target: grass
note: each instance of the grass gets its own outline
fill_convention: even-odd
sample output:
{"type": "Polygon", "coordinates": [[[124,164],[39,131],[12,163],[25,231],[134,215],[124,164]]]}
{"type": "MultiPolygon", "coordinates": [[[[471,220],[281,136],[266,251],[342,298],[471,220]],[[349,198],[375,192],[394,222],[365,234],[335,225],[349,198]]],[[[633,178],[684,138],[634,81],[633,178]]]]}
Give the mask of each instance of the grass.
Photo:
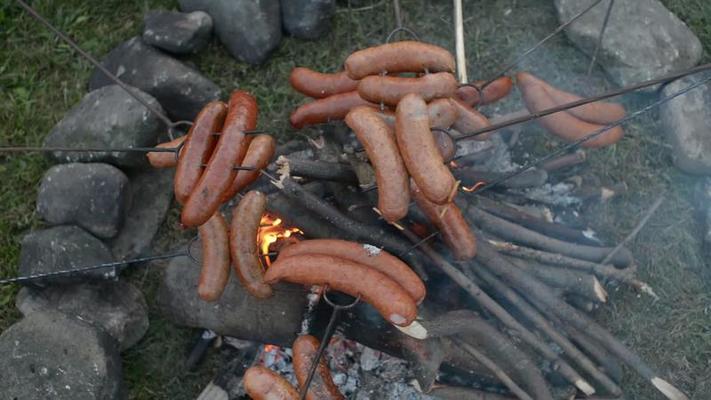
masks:
{"type": "MultiPolygon", "coordinates": [[[[625,140],[613,147],[590,153],[590,170],[601,183],[627,182],[630,192],[605,204],[588,206],[583,214],[611,244],[622,239],[661,192],[666,194],[664,205],[630,246],[639,261],[641,278],[651,283],[661,298],[657,303],[624,289],[612,290],[611,305],[598,312],[598,319],[668,377],[698,400],[711,398],[711,340],[709,274],[700,240],[702,230],[692,207],[693,188],[698,179],[681,174],[672,165],[671,154],[653,113],[628,125],[625,140]]],[[[0,127],[0,144],[39,145],[52,126],[84,95],[92,68],[11,2],[0,4],[0,37],[4,44],[0,50],[0,127]]],[[[289,88],[285,77],[293,66],[302,65],[333,72],[353,49],[382,42],[394,25],[390,1],[358,1],[350,12],[340,1],[332,32],[319,41],[309,42],[286,38],[268,62],[258,68],[235,62],[215,40],[206,51],[189,59],[227,92],[237,87],[252,91],[261,102],[260,126],[287,137],[287,118],[291,109],[303,99],[289,88]]],[[[465,3],[466,42],[471,78],[489,77],[500,65],[550,31],[556,23],[553,5],[547,0],[483,0],[465,3]]],[[[151,327],[145,339],[124,354],[125,377],[132,399],[193,399],[213,374],[219,357],[215,357],[195,373],[181,367],[195,332],[170,325],[151,307],[151,327]]],[[[148,9],[177,7],[174,1],[160,0],[90,2],[86,0],[37,1],[33,5],[92,54],[103,55],[121,41],[140,33],[142,14],[148,9]]],[[[25,232],[41,226],[34,213],[37,184],[49,163],[40,155],[0,155],[0,206],[0,276],[15,275],[20,241],[25,232]]],[[[583,77],[588,61],[561,36],[526,60],[522,67],[584,94],[593,94],[607,87],[598,71],[590,80],[583,77]]],[[[423,39],[452,48],[450,1],[407,0],[402,2],[406,25],[415,29],[423,39]]],[[[711,3],[704,0],[664,0],[665,4],[687,23],[702,40],[708,62],[711,51],[711,3]]],[[[0,331],[20,318],[14,307],[15,286],[0,287],[0,331]]],[[[524,137],[525,150],[534,156],[543,155],[556,144],[532,126],[524,137]]],[[[660,397],[634,374],[627,375],[624,386],[629,399],[654,399],[660,397]]],[[[130,279],[144,290],[151,304],[156,286],[155,271],[131,273],[130,279]]],[[[177,236],[177,212],[173,209],[159,236],[166,246],[177,236]]],[[[633,109],[651,100],[644,96],[628,96],[623,101],[633,109]]],[[[517,98],[489,111],[497,112],[513,108],[517,98]]]]}

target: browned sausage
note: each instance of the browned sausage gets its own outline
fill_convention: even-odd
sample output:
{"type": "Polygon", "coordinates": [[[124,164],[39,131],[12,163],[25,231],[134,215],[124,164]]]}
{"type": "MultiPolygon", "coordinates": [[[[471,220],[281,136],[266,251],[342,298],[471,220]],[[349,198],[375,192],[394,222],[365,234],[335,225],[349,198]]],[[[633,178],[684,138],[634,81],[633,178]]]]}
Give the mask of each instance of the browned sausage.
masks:
{"type": "Polygon", "coordinates": [[[415,183],[411,182],[412,195],[419,208],[420,208],[430,221],[440,232],[440,236],[451,251],[456,259],[461,261],[468,260],[474,257],[476,253],[476,239],[469,225],[463,216],[458,206],[453,201],[444,205],[438,205],[428,200],[419,189],[415,183]]]}
{"type": "MultiPolygon", "coordinates": [[[[507,76],[503,76],[493,81],[483,89],[483,95],[475,88],[471,86],[462,86],[457,89],[457,97],[465,103],[471,106],[484,105],[493,103],[508,95],[513,85],[513,82],[511,78],[507,76]]],[[[478,81],[473,84],[479,87],[487,82],[483,81],[478,81]]]]}
{"type": "Polygon", "coordinates": [[[454,96],[457,89],[457,82],[455,77],[451,73],[441,72],[413,78],[392,76],[369,76],[362,79],[358,85],[358,92],[362,98],[377,104],[382,103],[391,106],[396,106],[402,97],[410,93],[418,93],[426,102],[436,98],[444,98],[454,96]]]}
{"type": "MultiPolygon", "coordinates": [[[[305,384],[316,354],[320,344],[319,340],[313,336],[309,335],[300,335],[294,342],[292,346],[294,371],[300,388],[305,384]]],[[[333,381],[329,368],[326,362],[325,358],[321,358],[318,366],[309,387],[306,398],[308,400],[345,400],[345,398],[340,392],[338,388],[333,381]]]]}
{"type": "Polygon", "coordinates": [[[303,67],[296,67],[291,72],[289,80],[292,87],[299,92],[307,96],[314,98],[324,98],[333,95],[353,91],[357,89],[358,81],[350,79],[345,71],[341,71],[333,74],[322,73],[303,67]]]}
{"type": "MultiPolygon", "coordinates": [[[[155,168],[168,168],[176,166],[177,162],[177,157],[175,153],[167,152],[150,152],[146,155],[151,166],[155,168]]],[[[184,135],[168,142],[162,143],[156,146],[158,148],[170,148],[172,149],[177,148],[184,142],[188,135],[184,135]]]]}
{"type": "Polygon", "coordinates": [[[356,136],[363,146],[375,170],[378,189],[378,208],[387,222],[394,222],[404,217],[407,213],[410,200],[408,189],[408,174],[399,152],[394,133],[372,108],[366,107],[358,107],[350,111],[346,117],[346,124],[355,132],[356,136]]]}
{"type": "Polygon", "coordinates": [[[219,299],[225,288],[229,279],[230,265],[227,225],[219,210],[205,223],[198,228],[199,233],[202,245],[202,264],[198,287],[198,293],[200,298],[206,301],[215,301],[219,299]]]}
{"type": "MultiPolygon", "coordinates": [[[[543,127],[553,134],[567,141],[572,142],[580,139],[602,129],[603,125],[592,124],[584,121],[566,112],[559,112],[539,118],[538,121],[543,127]]],[[[525,78],[516,80],[527,108],[532,113],[555,107],[555,103],[544,87],[525,78]]],[[[617,126],[602,133],[598,136],[583,143],[582,147],[594,148],[607,146],[615,143],[621,139],[624,133],[621,127],[617,126]]]]}
{"type": "Polygon", "coordinates": [[[234,91],[229,102],[229,109],[221,135],[206,168],[188,199],[185,203],[181,213],[181,223],[185,226],[190,227],[200,225],[206,221],[219,207],[223,199],[223,193],[230,187],[238,172],[233,168],[240,164],[245,155],[247,148],[247,137],[243,131],[256,129],[257,111],[256,99],[248,93],[243,91],[234,91]]]}
{"type": "MultiPolygon", "coordinates": [[[[584,121],[594,124],[599,124],[603,125],[612,123],[624,117],[626,113],[624,107],[620,104],[598,101],[567,110],[568,113],[584,121]]],[[[517,74],[517,81],[524,86],[531,85],[541,85],[551,97],[556,106],[578,101],[582,99],[580,96],[558,89],[541,79],[536,77],[529,73],[523,72],[517,74]]]]}
{"type": "Polygon", "coordinates": [[[435,128],[447,129],[452,126],[457,119],[459,114],[458,109],[455,105],[453,100],[449,98],[439,98],[428,103],[428,113],[430,121],[430,127],[435,128]]]}
{"type": "Polygon", "coordinates": [[[422,98],[415,94],[407,94],[399,103],[396,110],[396,129],[397,143],[408,171],[428,199],[436,203],[441,204],[447,201],[455,185],[455,179],[447,167],[438,149],[433,135],[429,127],[429,119],[426,104],[422,98]]]}
{"type": "Polygon", "coordinates": [[[451,136],[447,133],[443,131],[439,130],[432,130],[432,133],[435,139],[436,145],[440,154],[445,162],[449,161],[453,159],[456,153],[456,145],[454,141],[451,136]]]}
{"type": "Polygon", "coordinates": [[[259,366],[256,366],[246,369],[243,379],[243,385],[246,393],[254,400],[299,400],[299,393],[285,378],[273,371],[265,367],[259,366]]]}
{"type": "Polygon", "coordinates": [[[350,110],[358,106],[368,106],[377,107],[376,105],[361,98],[357,91],[353,91],[334,95],[325,98],[316,100],[298,107],[290,116],[290,123],[294,128],[299,129],[305,126],[319,124],[337,120],[342,120],[350,110]]]}
{"type": "Polygon", "coordinates": [[[209,160],[215,144],[215,133],[221,130],[226,115],[227,107],[223,102],[215,101],[207,104],[198,115],[188,133],[187,138],[179,156],[174,181],[174,190],[177,201],[181,204],[185,203],[195,187],[203,171],[203,165],[209,160]]]}
{"type": "Polygon", "coordinates": [[[273,292],[271,287],[264,282],[264,272],[258,252],[257,236],[261,219],[266,207],[267,198],[263,193],[256,191],[249,191],[243,197],[233,212],[230,230],[229,245],[232,263],[239,280],[249,293],[258,298],[266,298],[271,296],[273,292]]]}
{"type": "Polygon", "coordinates": [[[226,202],[236,195],[239,191],[245,188],[255,181],[260,176],[260,171],[266,167],[274,156],[276,145],[274,138],[271,135],[261,134],[254,137],[250,143],[245,156],[242,162],[242,167],[247,167],[254,168],[254,170],[239,170],[237,174],[228,190],[224,191],[222,195],[222,203],[226,202]]]}
{"type": "MultiPolygon", "coordinates": [[[[458,99],[453,99],[452,102],[458,110],[458,119],[453,123],[453,128],[462,133],[470,133],[489,126],[491,125],[489,121],[485,116],[475,109],[458,99]]],[[[491,135],[491,131],[474,137],[472,138],[476,140],[487,140],[491,135]]]]}
{"type": "Polygon", "coordinates": [[[360,295],[362,300],[370,304],[387,320],[395,325],[407,326],[417,317],[417,310],[415,302],[412,298],[401,286],[386,275],[370,267],[341,258],[318,254],[304,254],[283,258],[279,257],[269,268],[265,275],[265,282],[270,283],[284,281],[306,285],[328,285],[331,289],[345,293],[355,297],[360,295]]]}
{"type": "Polygon", "coordinates": [[[374,246],[350,241],[335,239],[311,239],[290,245],[282,249],[279,254],[280,258],[303,254],[321,254],[339,257],[371,267],[388,276],[402,286],[418,304],[424,299],[426,292],[424,284],[418,276],[409,266],[396,257],[374,246]]]}
{"type": "Polygon", "coordinates": [[[369,75],[377,75],[383,73],[416,72],[454,72],[455,68],[454,58],[450,52],[438,46],[414,41],[401,41],[368,48],[354,52],[345,60],[345,69],[351,79],[359,80],[369,75]]]}

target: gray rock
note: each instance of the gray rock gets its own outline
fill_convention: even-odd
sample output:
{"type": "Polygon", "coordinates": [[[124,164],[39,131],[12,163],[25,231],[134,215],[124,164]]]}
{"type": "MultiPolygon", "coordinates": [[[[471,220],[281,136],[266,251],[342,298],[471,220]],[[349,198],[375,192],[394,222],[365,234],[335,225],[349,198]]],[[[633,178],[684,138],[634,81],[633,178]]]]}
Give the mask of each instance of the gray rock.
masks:
{"type": "MultiPolygon", "coordinates": [[[[626,85],[655,78],[674,71],[692,67],[700,61],[702,54],[702,47],[699,40],[688,27],[657,0],[616,0],[607,29],[605,32],[599,58],[601,65],[617,84],[626,85]]],[[[565,30],[567,35],[584,53],[592,55],[610,0],[602,2],[565,30]]],[[[561,22],[570,20],[573,16],[588,6],[590,2],[575,0],[556,0],[555,4],[561,22]]]]}
{"type": "MultiPolygon", "coordinates": [[[[683,171],[693,174],[711,174],[711,89],[707,85],[703,85],[662,105],[660,109],[660,117],[663,129],[673,146],[673,153],[675,165],[683,171]]],[[[667,96],[673,94],[691,85],[699,79],[699,77],[688,77],[670,83],[663,88],[662,95],[667,96]]]]}
{"type": "Polygon", "coordinates": [[[75,318],[70,317],[62,313],[35,312],[10,327],[0,335],[0,385],[3,399],[42,400],[48,399],[59,400],[109,400],[125,398],[125,390],[123,386],[120,356],[114,340],[108,335],[75,318]]]}
{"type": "MultiPolygon", "coordinates": [[[[21,246],[19,274],[24,276],[33,274],[53,272],[99,264],[114,261],[111,253],[105,244],[98,239],[77,226],[67,225],[31,232],[23,237],[21,246]]],[[[89,278],[102,278],[112,270],[105,269],[92,271],[87,274],[56,277],[32,281],[35,285],[44,286],[50,283],[65,283],[85,281],[89,278]]]]}
{"type": "Polygon", "coordinates": [[[177,54],[185,54],[196,53],[201,50],[208,44],[213,26],[212,18],[207,13],[200,11],[189,13],[184,13],[172,11],[149,11],[144,17],[144,28],[142,37],[144,42],[169,52],[177,54]]]}
{"type": "Polygon", "coordinates": [[[124,281],[85,283],[63,286],[56,286],[43,289],[25,288],[21,289],[16,299],[16,306],[22,313],[26,317],[35,312],[48,311],[60,311],[72,317],[76,317],[106,332],[118,342],[121,351],[128,349],[137,343],[145,334],[149,326],[147,306],[142,292],[134,286],[124,281]]]}
{"type": "Polygon", "coordinates": [[[75,224],[102,238],[110,238],[116,236],[124,221],[129,198],[129,180],[122,171],[108,164],[90,163],[86,164],[78,163],[71,163],[53,166],[47,172],[42,179],[37,199],[37,212],[40,217],[52,225],[75,224]]]}
{"type": "Polygon", "coordinates": [[[698,214],[702,217],[702,221],[704,225],[703,232],[703,241],[706,248],[711,248],[711,178],[706,178],[697,182],[695,189],[695,203],[698,214]]]}
{"type": "Polygon", "coordinates": [[[199,10],[207,12],[213,19],[216,33],[220,40],[234,57],[251,64],[260,64],[266,61],[273,50],[279,45],[282,36],[279,0],[263,0],[259,1],[247,0],[179,0],[181,11],[194,11],[199,10]]]}
{"type": "MultiPolygon", "coordinates": [[[[44,141],[45,147],[55,147],[86,148],[90,147],[101,148],[116,147],[120,148],[150,146],[155,145],[157,136],[163,125],[158,117],[142,104],[116,85],[110,85],[90,92],[56,124],[44,141]]],[[[102,152],[53,152],[51,157],[60,162],[105,162],[125,167],[146,166],[145,156],[139,153],[121,152],[112,153],[102,152]]],[[[143,99],[153,106],[162,110],[155,98],[134,88],[135,92],[143,99]]]]}
{"type": "Polygon", "coordinates": [[[130,191],[131,205],[129,209],[122,229],[116,237],[111,240],[109,244],[116,259],[121,260],[134,258],[145,255],[165,218],[170,207],[173,196],[173,185],[174,169],[150,169],[134,173],[130,177],[130,191]]]}
{"type": "Polygon", "coordinates": [[[285,31],[292,36],[303,39],[316,39],[328,32],[331,28],[331,19],[335,13],[336,7],[335,0],[281,0],[282,23],[285,31]]]}
{"type": "MultiPolygon", "coordinates": [[[[192,120],[206,103],[220,98],[221,90],[217,85],[192,68],[164,53],[146,44],[138,37],[134,37],[116,47],[102,60],[102,65],[115,74],[124,82],[140,89],[155,97],[174,120],[192,120]]],[[[89,81],[90,91],[113,83],[100,70],[95,69],[89,81]]]]}

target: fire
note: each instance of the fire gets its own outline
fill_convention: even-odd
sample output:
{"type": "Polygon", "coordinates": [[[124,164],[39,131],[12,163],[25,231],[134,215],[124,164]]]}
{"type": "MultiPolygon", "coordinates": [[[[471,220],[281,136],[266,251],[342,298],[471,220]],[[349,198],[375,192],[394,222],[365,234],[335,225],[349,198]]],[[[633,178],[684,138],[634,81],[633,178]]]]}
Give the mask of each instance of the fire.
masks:
{"type": "Polygon", "coordinates": [[[486,185],[486,182],[480,181],[469,187],[463,186],[462,185],[462,190],[466,191],[467,192],[473,192],[486,185]]]}
{"type": "Polygon", "coordinates": [[[260,226],[258,232],[257,242],[260,249],[260,253],[265,261],[267,268],[271,263],[271,259],[269,258],[270,246],[274,243],[281,239],[285,239],[290,237],[296,233],[303,233],[299,228],[288,228],[284,226],[281,219],[273,217],[269,214],[265,214],[260,221],[260,226]]]}

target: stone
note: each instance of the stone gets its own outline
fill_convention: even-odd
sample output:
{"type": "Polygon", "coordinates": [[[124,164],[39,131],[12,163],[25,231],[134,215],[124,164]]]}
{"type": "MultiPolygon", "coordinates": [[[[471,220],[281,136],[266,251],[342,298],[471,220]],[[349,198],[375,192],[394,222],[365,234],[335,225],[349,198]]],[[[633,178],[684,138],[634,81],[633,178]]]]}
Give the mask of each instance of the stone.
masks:
{"type": "MultiPolygon", "coordinates": [[[[110,262],[114,261],[110,251],[106,245],[98,239],[82,229],[73,225],[64,225],[31,232],[23,237],[21,244],[20,261],[18,271],[21,276],[60,271],[110,262]]],[[[90,279],[102,278],[111,273],[113,269],[93,270],[80,275],[67,275],[32,281],[35,286],[46,286],[49,282],[59,284],[63,283],[80,282],[90,279]]]]}
{"type": "MultiPolygon", "coordinates": [[[[121,148],[151,146],[156,144],[157,136],[164,127],[160,119],[147,108],[118,85],[109,85],[90,92],[55,125],[44,141],[44,147],[97,148],[121,148]]],[[[59,162],[104,162],[123,167],[135,167],[147,165],[144,154],[125,152],[52,152],[50,156],[59,162]]],[[[156,99],[140,90],[133,88],[134,92],[152,106],[162,110],[156,99]]]]}
{"type": "Polygon", "coordinates": [[[60,313],[35,312],[5,330],[0,337],[0,385],[3,399],[42,400],[46,399],[61,400],[103,400],[124,399],[126,392],[122,381],[121,360],[115,341],[105,333],[76,318],[60,313]]]}
{"type": "Polygon", "coordinates": [[[106,281],[59,286],[54,286],[43,289],[38,289],[26,287],[21,289],[16,298],[16,306],[25,317],[35,312],[55,312],[59,311],[73,317],[78,318],[107,333],[117,341],[120,350],[123,351],[135,345],[145,334],[149,326],[147,305],[142,292],[134,286],[124,281],[106,281]]]}
{"type": "Polygon", "coordinates": [[[335,13],[336,7],[335,0],[281,0],[281,10],[282,22],[285,32],[294,37],[302,39],[317,39],[327,33],[331,28],[331,20],[335,13]]]}
{"type": "MultiPolygon", "coordinates": [[[[700,41],[684,23],[672,13],[658,0],[615,0],[608,26],[605,32],[598,60],[605,71],[618,85],[622,86],[656,78],[674,71],[685,69],[694,66],[701,60],[702,48],[700,41]]],[[[567,36],[577,47],[590,56],[594,52],[599,32],[604,20],[608,5],[610,0],[604,0],[566,29],[567,36]]],[[[573,16],[588,6],[590,2],[575,0],[555,0],[555,5],[561,22],[570,20],[573,16]]]]}
{"type": "Polygon", "coordinates": [[[173,185],[174,169],[151,169],[133,172],[130,176],[130,192],[128,196],[131,200],[123,227],[117,236],[108,243],[116,260],[130,259],[147,255],[147,251],[151,248],[151,244],[166,216],[171,204],[173,196],[173,185]]]}
{"type": "Polygon", "coordinates": [[[711,178],[705,178],[698,181],[695,186],[694,197],[697,212],[701,217],[701,221],[703,224],[703,234],[702,238],[705,248],[711,249],[711,178]]]}
{"type": "Polygon", "coordinates": [[[196,53],[205,48],[209,41],[213,27],[213,20],[207,13],[200,11],[189,13],[184,13],[173,11],[156,10],[148,12],[144,17],[144,27],[142,37],[143,41],[148,44],[174,54],[187,54],[196,53]]]}
{"type": "MultiPolygon", "coordinates": [[[[210,101],[220,99],[221,91],[219,87],[195,69],[190,67],[176,59],[146,44],[138,37],[133,37],[115,48],[102,60],[102,65],[124,82],[140,89],[156,98],[171,118],[175,120],[183,120],[192,121],[205,104],[210,101]]],[[[89,89],[93,90],[114,83],[99,70],[95,69],[92,74],[89,83],[89,89]]]]}
{"type": "Polygon", "coordinates": [[[237,59],[252,64],[260,64],[266,61],[273,50],[279,45],[282,35],[280,9],[279,0],[263,0],[259,1],[247,0],[179,0],[181,10],[188,12],[200,10],[208,13],[213,19],[217,36],[226,47],[230,54],[237,59]]]}
{"type": "MultiPolygon", "coordinates": [[[[676,166],[687,173],[711,175],[711,88],[707,85],[703,85],[662,105],[659,110],[662,127],[673,147],[673,158],[676,166]]],[[[673,81],[664,87],[662,91],[662,96],[669,96],[692,85],[703,77],[692,76],[673,81]]],[[[706,79],[711,75],[705,74],[706,79]]]]}
{"type": "Polygon", "coordinates": [[[124,221],[129,198],[129,181],[125,174],[117,168],[107,164],[95,163],[70,163],[53,166],[45,174],[40,184],[37,200],[37,214],[51,225],[75,224],[101,238],[110,238],[116,236],[124,221]]]}

